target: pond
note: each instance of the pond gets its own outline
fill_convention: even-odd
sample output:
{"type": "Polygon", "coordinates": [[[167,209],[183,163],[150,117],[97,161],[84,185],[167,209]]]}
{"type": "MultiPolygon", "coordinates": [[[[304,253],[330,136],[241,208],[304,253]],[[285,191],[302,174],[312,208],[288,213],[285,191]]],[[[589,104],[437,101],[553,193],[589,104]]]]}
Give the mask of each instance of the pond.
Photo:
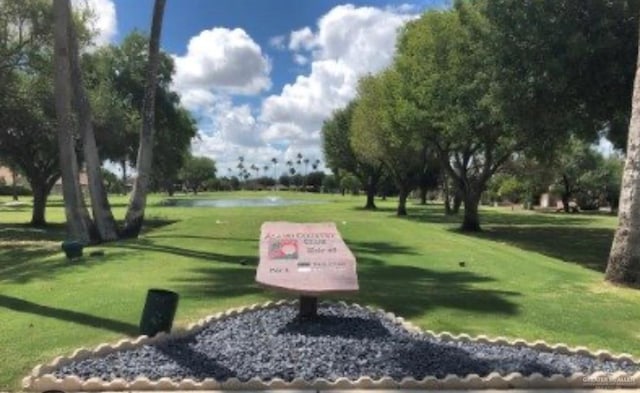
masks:
{"type": "Polygon", "coordinates": [[[244,207],[264,207],[287,206],[305,204],[313,204],[322,203],[321,201],[288,199],[274,196],[259,198],[218,199],[167,199],[162,202],[163,206],[182,207],[212,207],[221,208],[244,207]]]}

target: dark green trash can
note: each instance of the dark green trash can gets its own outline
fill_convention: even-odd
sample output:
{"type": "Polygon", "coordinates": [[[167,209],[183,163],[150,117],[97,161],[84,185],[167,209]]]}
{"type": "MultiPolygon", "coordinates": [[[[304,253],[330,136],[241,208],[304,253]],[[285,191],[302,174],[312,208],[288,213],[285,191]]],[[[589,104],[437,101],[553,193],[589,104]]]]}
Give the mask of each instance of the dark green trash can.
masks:
{"type": "Polygon", "coordinates": [[[149,289],[147,295],[140,323],[140,333],[149,336],[154,336],[159,332],[170,332],[177,308],[179,296],[177,293],[168,290],[160,289],[149,289]]]}
{"type": "Polygon", "coordinates": [[[83,253],[84,244],[78,241],[72,240],[67,240],[61,243],[61,247],[65,254],[68,259],[74,259],[82,257],[83,253]]]}

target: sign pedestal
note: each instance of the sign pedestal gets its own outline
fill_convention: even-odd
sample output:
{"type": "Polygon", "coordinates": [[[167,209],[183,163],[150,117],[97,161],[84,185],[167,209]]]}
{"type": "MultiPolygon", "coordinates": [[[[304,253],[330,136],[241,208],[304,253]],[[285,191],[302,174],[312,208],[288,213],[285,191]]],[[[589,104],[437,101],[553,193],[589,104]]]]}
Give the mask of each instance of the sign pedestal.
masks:
{"type": "Polygon", "coordinates": [[[300,295],[299,300],[299,312],[298,317],[301,319],[313,319],[317,317],[317,310],[318,298],[316,297],[300,295]]]}

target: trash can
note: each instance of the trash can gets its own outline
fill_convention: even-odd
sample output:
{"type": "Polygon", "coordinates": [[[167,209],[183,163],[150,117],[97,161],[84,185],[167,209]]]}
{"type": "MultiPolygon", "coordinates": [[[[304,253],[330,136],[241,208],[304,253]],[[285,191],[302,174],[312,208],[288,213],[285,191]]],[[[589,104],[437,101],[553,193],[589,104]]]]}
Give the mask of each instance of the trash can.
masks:
{"type": "Polygon", "coordinates": [[[162,331],[163,332],[170,333],[177,307],[179,296],[177,293],[167,290],[154,288],[148,290],[146,299],[140,323],[140,333],[151,337],[162,331]]]}
{"type": "Polygon", "coordinates": [[[81,242],[73,240],[67,240],[62,242],[61,247],[65,254],[68,259],[74,259],[82,257],[83,253],[83,249],[84,245],[81,242]]]}

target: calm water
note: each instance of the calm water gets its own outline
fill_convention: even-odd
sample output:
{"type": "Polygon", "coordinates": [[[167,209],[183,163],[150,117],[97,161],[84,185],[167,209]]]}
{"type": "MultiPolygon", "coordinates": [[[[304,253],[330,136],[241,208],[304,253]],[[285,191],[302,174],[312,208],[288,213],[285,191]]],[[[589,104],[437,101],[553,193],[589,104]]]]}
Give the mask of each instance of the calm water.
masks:
{"type": "Polygon", "coordinates": [[[307,200],[284,199],[279,197],[266,197],[262,198],[234,199],[168,199],[162,202],[164,206],[186,207],[215,207],[220,208],[243,207],[262,207],[285,206],[305,204],[310,204],[323,203],[319,201],[307,200]]]}

